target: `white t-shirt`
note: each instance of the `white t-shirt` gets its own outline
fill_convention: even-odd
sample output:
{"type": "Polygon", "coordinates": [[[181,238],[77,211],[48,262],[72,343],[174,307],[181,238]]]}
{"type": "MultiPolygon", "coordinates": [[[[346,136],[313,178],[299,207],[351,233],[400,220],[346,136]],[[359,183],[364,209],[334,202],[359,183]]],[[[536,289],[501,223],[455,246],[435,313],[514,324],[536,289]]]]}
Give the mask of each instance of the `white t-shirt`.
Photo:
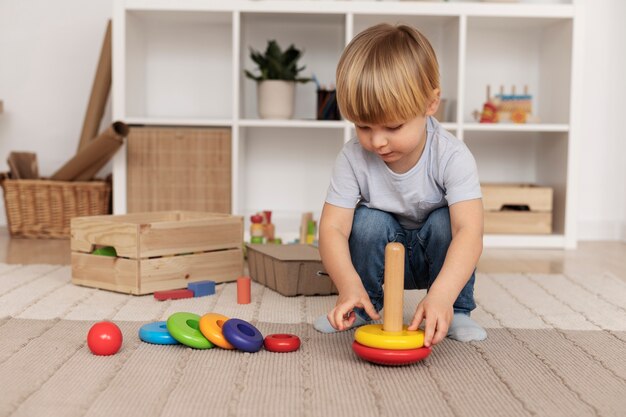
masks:
{"type": "Polygon", "coordinates": [[[444,129],[432,116],[427,121],[427,137],[424,151],[415,166],[403,174],[393,173],[379,156],[363,149],[356,137],[344,145],[336,160],[326,198],[326,203],[345,208],[354,208],[360,204],[394,214],[404,229],[415,229],[422,226],[431,212],[438,208],[462,201],[481,198],[481,190],[475,160],[466,145],[444,129]]]}

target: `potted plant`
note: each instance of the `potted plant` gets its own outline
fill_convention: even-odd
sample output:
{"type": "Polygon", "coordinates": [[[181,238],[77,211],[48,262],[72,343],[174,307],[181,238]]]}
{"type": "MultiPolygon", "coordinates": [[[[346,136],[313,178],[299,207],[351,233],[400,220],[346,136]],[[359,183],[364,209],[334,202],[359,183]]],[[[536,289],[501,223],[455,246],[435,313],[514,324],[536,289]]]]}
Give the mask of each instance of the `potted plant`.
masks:
{"type": "Polygon", "coordinates": [[[264,53],[255,50],[250,47],[250,57],[257,64],[260,75],[255,75],[248,70],[244,70],[247,77],[257,81],[257,95],[259,116],[264,119],[289,119],[293,116],[295,99],[295,82],[306,83],[312,79],[298,77],[298,73],[305,69],[305,66],[298,67],[298,61],[303,53],[291,44],[287,50],[283,51],[275,40],[270,40],[264,53]]]}

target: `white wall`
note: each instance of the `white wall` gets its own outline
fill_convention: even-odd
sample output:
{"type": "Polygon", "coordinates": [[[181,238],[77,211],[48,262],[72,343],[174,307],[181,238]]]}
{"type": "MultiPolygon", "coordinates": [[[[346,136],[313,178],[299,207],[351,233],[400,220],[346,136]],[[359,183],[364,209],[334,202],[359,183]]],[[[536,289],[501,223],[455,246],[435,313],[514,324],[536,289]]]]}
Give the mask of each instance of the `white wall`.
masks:
{"type": "MultiPolygon", "coordinates": [[[[51,2],[44,0],[0,0],[0,99],[4,101],[4,114],[0,114],[0,170],[7,171],[6,158],[11,150],[37,151],[41,175],[50,175],[75,153],[107,20],[111,17],[112,0],[59,0],[51,2]]],[[[584,115],[582,139],[579,149],[579,235],[580,239],[626,239],[626,140],[621,123],[626,118],[624,103],[626,95],[626,50],[623,45],[626,29],[622,22],[626,12],[626,2],[622,0],[597,0],[583,2],[585,21],[584,115]]],[[[0,225],[6,223],[3,206],[0,210],[0,225]]],[[[111,122],[110,110],[105,116],[103,124],[111,122]]]]}
{"type": "MultiPolygon", "coordinates": [[[[112,16],[112,0],[67,0],[57,1],[35,0],[0,0],[0,100],[4,100],[4,113],[0,115],[0,170],[7,171],[6,158],[11,151],[32,151],[37,153],[41,175],[50,175],[63,165],[76,151],[107,21],[112,16]]],[[[3,207],[0,212],[2,224],[6,224],[3,207]]],[[[110,111],[104,117],[110,123],[110,111]]]]}
{"type": "Polygon", "coordinates": [[[583,97],[584,105],[583,114],[585,118],[583,122],[582,140],[579,149],[580,160],[578,177],[579,181],[579,240],[593,239],[626,240],[626,137],[622,124],[626,118],[624,102],[626,95],[626,49],[623,42],[626,37],[626,28],[623,24],[623,19],[626,15],[626,3],[622,0],[599,0],[583,2],[585,23],[585,59],[583,97]]]}

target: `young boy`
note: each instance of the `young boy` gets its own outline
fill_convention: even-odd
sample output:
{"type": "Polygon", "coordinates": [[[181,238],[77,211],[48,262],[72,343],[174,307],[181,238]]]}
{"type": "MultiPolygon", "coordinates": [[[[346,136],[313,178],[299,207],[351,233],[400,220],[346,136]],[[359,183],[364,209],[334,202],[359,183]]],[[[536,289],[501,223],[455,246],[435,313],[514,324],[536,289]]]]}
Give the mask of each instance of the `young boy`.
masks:
{"type": "Polygon", "coordinates": [[[383,308],[384,251],[387,242],[397,241],[406,247],[405,289],[428,289],[427,295],[418,306],[408,329],[415,331],[424,319],[425,346],[435,345],[447,336],[462,341],[486,339],[486,331],[468,316],[475,307],[473,295],[474,270],[482,250],[483,212],[480,187],[475,161],[465,145],[441,127],[432,116],[438,108],[440,97],[438,63],[430,42],[419,32],[409,26],[381,24],[367,29],[356,36],[345,49],[337,68],[337,98],[342,115],[355,124],[357,136],[346,144],[337,158],[320,221],[319,249],[323,263],[339,292],[335,307],[326,315],[315,320],[314,328],[328,333],[352,328],[380,318],[378,311],[383,308]]]}

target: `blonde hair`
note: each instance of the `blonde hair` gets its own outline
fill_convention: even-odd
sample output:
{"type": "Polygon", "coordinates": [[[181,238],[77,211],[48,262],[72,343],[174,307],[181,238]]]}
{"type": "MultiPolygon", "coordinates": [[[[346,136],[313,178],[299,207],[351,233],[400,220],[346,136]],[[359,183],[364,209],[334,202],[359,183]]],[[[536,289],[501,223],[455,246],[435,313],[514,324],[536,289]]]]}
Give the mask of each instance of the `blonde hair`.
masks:
{"type": "Polygon", "coordinates": [[[345,49],[340,59],[336,72],[338,104],[343,117],[355,123],[382,124],[408,120],[425,113],[428,106],[435,97],[435,90],[440,88],[438,63],[433,49],[427,38],[414,28],[404,25],[378,24],[363,31],[354,38],[345,49]]]}

